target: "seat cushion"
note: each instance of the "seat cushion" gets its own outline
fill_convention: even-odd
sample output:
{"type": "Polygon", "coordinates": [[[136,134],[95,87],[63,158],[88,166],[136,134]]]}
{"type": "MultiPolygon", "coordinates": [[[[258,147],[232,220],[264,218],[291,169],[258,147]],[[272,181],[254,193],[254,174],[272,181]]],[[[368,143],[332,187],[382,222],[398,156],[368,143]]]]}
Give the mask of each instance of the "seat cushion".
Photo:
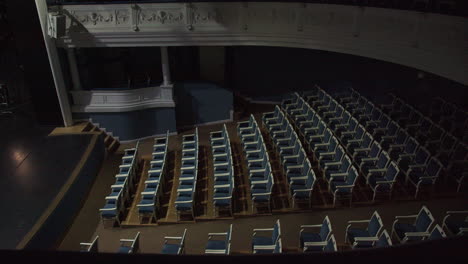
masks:
{"type": "Polygon", "coordinates": [[[322,240],[319,234],[318,233],[314,233],[302,232],[300,237],[300,241],[301,247],[304,247],[304,242],[321,242],[322,240]]]}
{"type": "Polygon", "coordinates": [[[294,190],[300,189],[304,189],[307,187],[303,186],[301,188],[297,188],[293,189],[293,194],[294,194],[296,195],[293,197],[297,198],[306,199],[310,197],[310,192],[308,191],[304,191],[296,192],[294,193],[294,190]]]}
{"type": "Polygon", "coordinates": [[[226,250],[226,241],[224,240],[209,240],[206,247],[207,250],[219,250],[223,249],[226,250]]]}
{"type": "Polygon", "coordinates": [[[449,219],[446,221],[446,225],[448,229],[449,229],[452,234],[457,234],[460,232],[460,228],[468,228],[468,223],[467,221],[459,220],[453,220],[449,219]]]}
{"type": "Polygon", "coordinates": [[[395,227],[395,231],[399,239],[401,240],[405,237],[405,233],[408,232],[415,232],[417,231],[415,226],[413,224],[401,223],[396,223],[394,229],[395,227]]]}
{"type": "Polygon", "coordinates": [[[422,178],[424,175],[423,173],[414,171],[415,172],[411,172],[408,176],[408,177],[411,183],[412,182],[415,186],[419,181],[421,176],[422,178]]]}
{"type": "MultiPolygon", "coordinates": [[[[192,208],[192,204],[194,203],[189,203],[190,202],[186,203],[182,203],[178,204],[176,202],[176,209],[179,210],[183,210],[181,211],[187,210],[191,210],[192,208]]],[[[179,196],[176,201],[187,201],[192,200],[192,198],[187,196],[179,196]]]]}
{"type": "Polygon", "coordinates": [[[354,243],[355,238],[358,237],[368,237],[370,236],[368,231],[363,229],[353,228],[349,228],[347,232],[348,238],[351,243],[354,243]]]}
{"type": "MultiPolygon", "coordinates": [[[[262,193],[266,193],[266,189],[264,188],[253,188],[255,189],[251,189],[251,193],[253,194],[262,193]]],[[[257,185],[255,186],[259,186],[261,185],[257,185]]]]}
{"type": "MultiPolygon", "coordinates": [[[[110,210],[106,211],[101,211],[101,215],[104,217],[108,217],[108,218],[112,217],[116,217],[117,213],[117,210],[110,210]]],[[[104,208],[106,209],[109,208],[115,208],[115,204],[105,204],[104,208]]]]}
{"type": "MultiPolygon", "coordinates": [[[[374,191],[377,184],[378,181],[385,181],[387,180],[383,177],[370,177],[368,181],[369,181],[369,185],[374,191]]],[[[380,184],[378,190],[378,191],[385,192],[390,190],[390,185],[388,184],[380,184]]]]}
{"type": "MultiPolygon", "coordinates": [[[[141,213],[152,213],[154,211],[155,207],[153,206],[146,206],[142,207],[138,207],[138,211],[141,213]]],[[[145,205],[148,204],[152,204],[153,202],[152,200],[146,199],[142,199],[139,204],[145,205]]]]}
{"type": "Polygon", "coordinates": [[[275,243],[272,241],[272,237],[254,236],[252,239],[252,244],[255,245],[272,245],[275,243]]]}
{"type": "Polygon", "coordinates": [[[372,242],[366,241],[362,241],[364,242],[359,242],[358,244],[354,246],[355,249],[360,248],[371,248],[373,246],[372,242]]]}
{"type": "Polygon", "coordinates": [[[131,247],[127,246],[121,246],[118,251],[118,253],[122,253],[126,254],[131,253],[129,252],[133,249],[131,247]]]}
{"type": "MultiPolygon", "coordinates": [[[[333,192],[338,188],[336,187],[348,185],[346,182],[342,181],[333,181],[330,184],[330,186],[333,192]]],[[[351,189],[349,188],[343,188],[345,189],[340,189],[339,193],[350,193],[351,189]]]]}
{"type": "Polygon", "coordinates": [[[178,244],[165,244],[161,253],[166,254],[178,254],[178,252],[180,245],[178,244]]]}

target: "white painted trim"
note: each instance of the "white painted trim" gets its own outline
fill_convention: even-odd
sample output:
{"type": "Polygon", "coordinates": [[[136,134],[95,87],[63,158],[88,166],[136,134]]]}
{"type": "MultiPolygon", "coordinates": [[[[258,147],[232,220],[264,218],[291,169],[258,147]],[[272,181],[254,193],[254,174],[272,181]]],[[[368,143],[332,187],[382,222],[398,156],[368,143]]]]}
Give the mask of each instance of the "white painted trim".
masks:
{"type": "Polygon", "coordinates": [[[158,101],[160,102],[150,102],[128,106],[114,106],[110,107],[108,106],[104,107],[90,106],[75,106],[77,105],[72,106],[72,113],[97,113],[120,112],[128,112],[146,109],[157,108],[171,108],[175,107],[175,102],[164,102],[158,101]]]}
{"type": "Polygon", "coordinates": [[[149,3],[106,5],[62,5],[68,31],[68,35],[58,39],[58,45],[65,47],[179,46],[218,46],[249,45],[317,49],[363,56],[409,66],[430,72],[468,85],[468,54],[467,50],[468,42],[464,29],[468,27],[468,21],[462,17],[393,9],[328,4],[273,2],[216,2],[198,3],[149,3]],[[140,16],[134,12],[133,6],[138,8],[140,16]],[[70,29],[72,19],[77,25],[70,29]],[[114,17],[118,13],[120,18],[114,17]]]}
{"type": "MultiPolygon", "coordinates": [[[[166,135],[166,133],[162,133],[164,134],[158,134],[144,137],[136,139],[122,141],[118,141],[122,144],[132,143],[140,140],[144,140],[150,138],[162,137],[166,135]]],[[[173,132],[169,133],[169,136],[173,136],[179,134],[176,132],[173,132]]]]}
{"type": "Polygon", "coordinates": [[[76,113],[88,113],[111,112],[127,112],[151,108],[162,108],[175,107],[175,103],[173,100],[172,89],[174,88],[170,85],[166,86],[149,87],[137,89],[112,91],[93,90],[87,91],[72,91],[70,92],[73,98],[74,105],[72,107],[72,111],[76,113]]]}

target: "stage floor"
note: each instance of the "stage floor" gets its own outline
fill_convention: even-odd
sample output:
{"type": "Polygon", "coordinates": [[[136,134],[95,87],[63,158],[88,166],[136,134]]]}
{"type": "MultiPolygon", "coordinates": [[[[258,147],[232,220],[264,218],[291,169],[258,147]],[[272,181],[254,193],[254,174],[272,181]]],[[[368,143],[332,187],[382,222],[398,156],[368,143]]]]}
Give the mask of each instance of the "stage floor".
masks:
{"type": "Polygon", "coordinates": [[[46,136],[53,129],[35,126],[31,120],[20,117],[2,118],[0,122],[0,175],[0,210],[2,217],[0,217],[0,233],[3,237],[0,241],[0,249],[14,249],[21,242],[48,207],[51,202],[56,196],[77,165],[89,143],[92,135],[46,136]]]}

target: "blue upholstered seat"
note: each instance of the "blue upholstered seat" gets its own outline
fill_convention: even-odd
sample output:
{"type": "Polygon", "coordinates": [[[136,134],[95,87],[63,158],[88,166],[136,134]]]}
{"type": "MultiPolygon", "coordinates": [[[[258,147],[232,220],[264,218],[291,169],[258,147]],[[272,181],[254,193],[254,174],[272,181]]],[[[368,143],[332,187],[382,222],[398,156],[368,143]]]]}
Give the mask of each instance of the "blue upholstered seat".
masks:
{"type": "Polygon", "coordinates": [[[178,254],[180,247],[180,245],[178,244],[164,244],[163,249],[161,253],[166,254],[178,254]]]}
{"type": "Polygon", "coordinates": [[[252,230],[254,231],[252,238],[252,249],[256,246],[272,246],[276,244],[277,240],[281,237],[281,233],[280,222],[281,221],[277,220],[273,228],[260,229],[256,229],[252,230]]]}
{"type": "Polygon", "coordinates": [[[121,246],[118,251],[118,253],[123,253],[127,254],[131,252],[132,248],[129,246],[121,246]]]}
{"type": "Polygon", "coordinates": [[[300,236],[300,245],[304,252],[306,249],[304,244],[312,242],[317,244],[315,246],[310,244],[307,248],[308,251],[321,251],[323,248],[323,243],[315,243],[318,242],[326,242],[331,235],[332,229],[330,221],[328,216],[326,216],[321,224],[317,225],[301,225],[300,236]]]}
{"type": "Polygon", "coordinates": [[[346,242],[353,244],[356,240],[356,238],[363,239],[376,239],[379,235],[383,227],[383,224],[380,216],[376,210],[373,214],[370,220],[365,220],[353,221],[348,221],[348,225],[346,229],[346,234],[345,238],[346,242]],[[360,223],[367,223],[367,225],[364,229],[364,226],[360,227],[352,226],[360,223]]]}
{"type": "Polygon", "coordinates": [[[184,250],[185,241],[185,237],[187,232],[187,229],[185,229],[183,235],[179,237],[175,237],[165,236],[164,239],[164,244],[161,253],[166,254],[174,254],[172,255],[182,254],[184,250]]]}
{"type": "Polygon", "coordinates": [[[118,251],[118,253],[122,253],[126,254],[133,253],[137,253],[139,250],[139,240],[140,232],[138,232],[135,237],[136,238],[130,239],[120,239],[120,245],[118,251]]]}
{"type": "Polygon", "coordinates": [[[415,235],[411,233],[417,232],[420,233],[425,232],[429,232],[429,228],[431,227],[434,222],[434,219],[431,213],[427,208],[428,207],[423,206],[417,215],[407,216],[396,216],[396,220],[394,222],[392,230],[392,235],[395,234],[398,240],[404,243],[409,240],[415,235]],[[408,222],[403,222],[404,219],[414,219],[414,223],[408,222]]]}

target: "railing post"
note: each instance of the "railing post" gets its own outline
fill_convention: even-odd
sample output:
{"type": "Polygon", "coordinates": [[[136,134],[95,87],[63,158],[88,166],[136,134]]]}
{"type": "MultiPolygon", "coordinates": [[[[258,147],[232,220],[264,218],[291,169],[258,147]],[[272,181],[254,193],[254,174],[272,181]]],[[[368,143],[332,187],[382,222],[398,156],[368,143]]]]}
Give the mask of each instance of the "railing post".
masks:
{"type": "Polygon", "coordinates": [[[162,66],[163,80],[163,84],[164,86],[168,86],[171,85],[170,69],[169,64],[168,54],[168,50],[166,46],[162,46],[164,47],[161,47],[161,60],[162,66]]]}

